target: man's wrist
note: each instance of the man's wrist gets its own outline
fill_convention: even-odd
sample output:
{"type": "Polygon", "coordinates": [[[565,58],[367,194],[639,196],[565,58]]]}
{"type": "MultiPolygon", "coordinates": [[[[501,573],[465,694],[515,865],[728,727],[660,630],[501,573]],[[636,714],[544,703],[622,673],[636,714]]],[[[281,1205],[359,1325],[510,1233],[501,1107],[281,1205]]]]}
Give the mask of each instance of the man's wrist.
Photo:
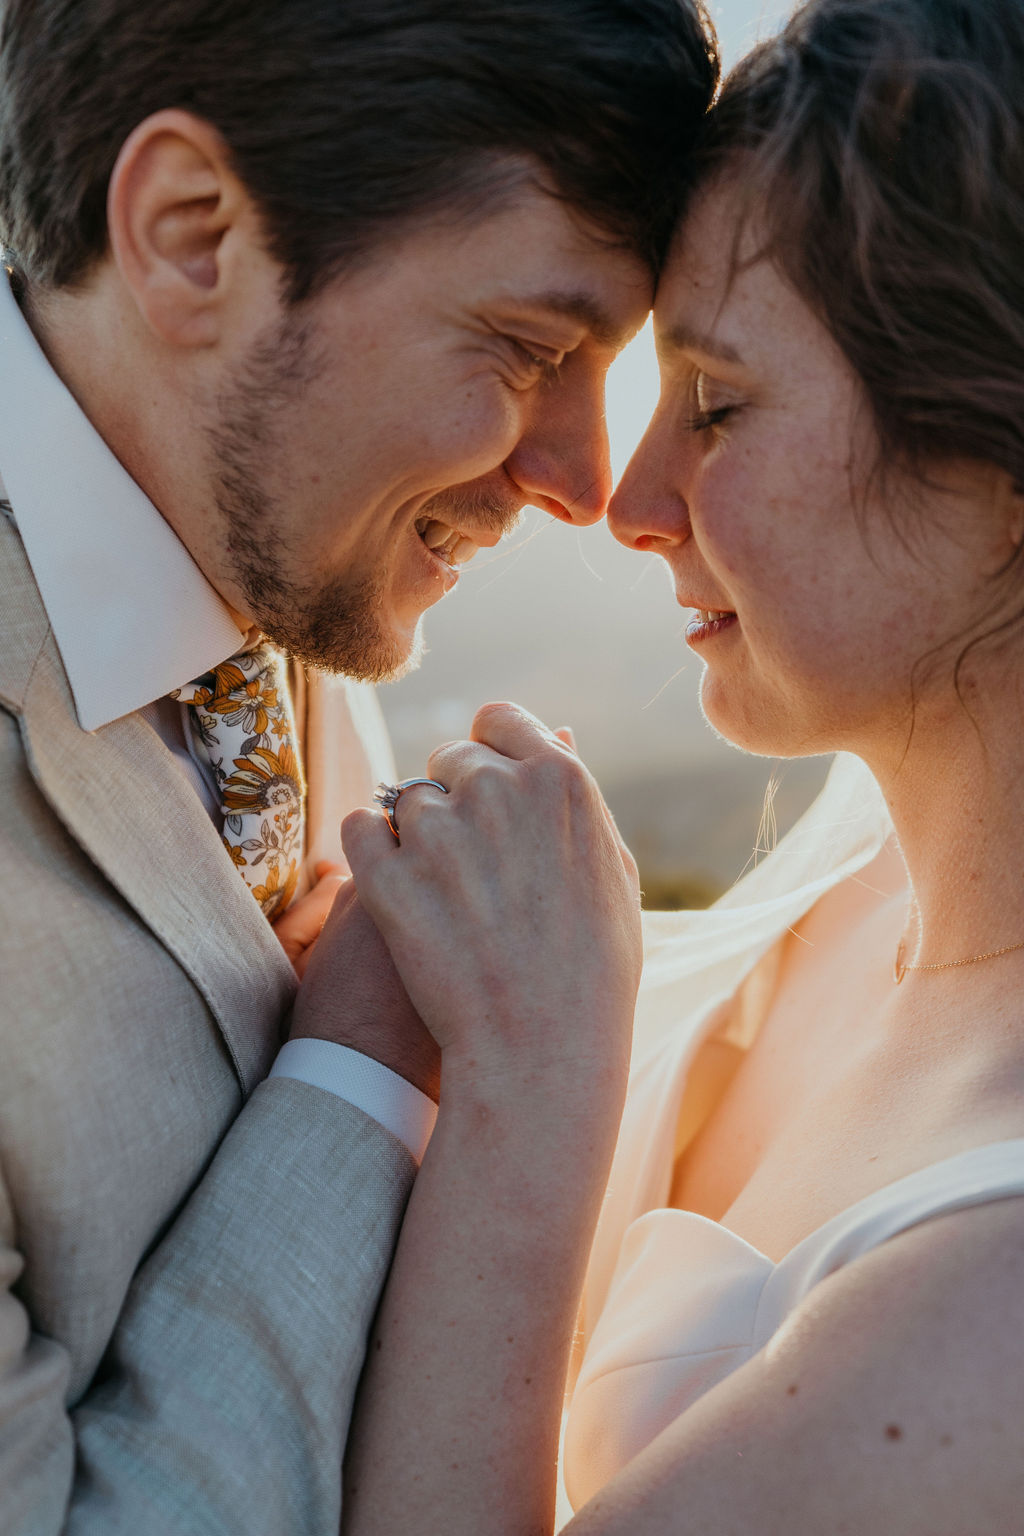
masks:
{"type": "Polygon", "coordinates": [[[313,1009],[305,1009],[302,1014],[296,1009],[288,1039],[316,1039],[361,1053],[403,1078],[421,1093],[438,1103],[440,1097],[441,1053],[434,1039],[418,1021],[416,1029],[395,1027],[385,1015],[366,1023],[358,1023],[347,1017],[342,1029],[323,1028],[313,1009]]]}
{"type": "Polygon", "coordinates": [[[436,1102],[422,1092],[405,1077],[356,1048],[309,1036],[293,1038],[282,1047],[269,1075],[290,1077],[321,1088],[352,1104],[377,1121],[406,1145],[417,1161],[421,1161],[430,1138],[437,1112],[436,1102]]]}

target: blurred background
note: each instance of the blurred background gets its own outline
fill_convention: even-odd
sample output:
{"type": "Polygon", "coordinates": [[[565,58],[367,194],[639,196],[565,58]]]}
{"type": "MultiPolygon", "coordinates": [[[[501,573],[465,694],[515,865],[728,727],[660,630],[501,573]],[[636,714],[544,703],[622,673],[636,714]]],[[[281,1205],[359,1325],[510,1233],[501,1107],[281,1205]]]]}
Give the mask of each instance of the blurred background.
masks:
{"type": "MultiPolygon", "coordinates": [[[[379,690],[402,778],[419,774],[433,745],[467,733],[475,708],[489,698],[519,701],[552,726],[571,724],[582,756],[595,773],[639,865],[647,906],[703,905],[722,892],[810,803],[824,779],[828,760],[773,761],[745,756],[714,735],[701,714],[697,697],[701,665],[684,644],[687,613],[676,605],[668,572],[658,557],[630,553],[615,542],[604,525],[584,530],[569,529],[529,509],[517,534],[495,552],[481,552],[464,572],[455,593],[426,615],[427,653],[418,672],[379,690]],[[770,816],[764,814],[768,782],[776,785],[770,816]]],[[[653,412],[659,388],[649,324],[609,372],[607,403],[613,467],[618,479],[653,412]]],[[[712,7],[727,69],[757,40],[777,28],[791,5],[772,0],[713,0],[712,7]]]]}

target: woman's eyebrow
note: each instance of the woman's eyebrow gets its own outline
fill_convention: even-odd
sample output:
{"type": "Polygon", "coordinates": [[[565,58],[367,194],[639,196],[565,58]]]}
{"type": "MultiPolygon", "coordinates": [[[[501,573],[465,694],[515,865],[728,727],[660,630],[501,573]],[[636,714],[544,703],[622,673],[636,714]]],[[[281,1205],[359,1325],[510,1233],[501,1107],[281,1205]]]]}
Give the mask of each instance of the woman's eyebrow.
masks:
{"type": "Polygon", "coordinates": [[[656,330],[656,344],[659,354],[682,351],[694,353],[713,359],[729,363],[742,364],[743,360],[737,351],[729,343],[683,325],[678,325],[656,330]]]}

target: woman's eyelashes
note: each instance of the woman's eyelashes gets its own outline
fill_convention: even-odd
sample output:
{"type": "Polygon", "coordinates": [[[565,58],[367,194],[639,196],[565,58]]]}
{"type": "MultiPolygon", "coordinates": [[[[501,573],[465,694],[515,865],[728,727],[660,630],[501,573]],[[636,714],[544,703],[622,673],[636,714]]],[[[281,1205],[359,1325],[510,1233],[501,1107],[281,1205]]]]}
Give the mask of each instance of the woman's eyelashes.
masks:
{"type": "Polygon", "coordinates": [[[738,408],[734,405],[730,404],[708,409],[696,409],[691,412],[687,423],[689,430],[695,433],[707,431],[723,424],[738,408]]]}
{"type": "MultiPolygon", "coordinates": [[[[698,373],[693,380],[690,393],[690,407],[686,425],[688,430],[694,433],[708,432],[722,426],[738,409],[738,402],[721,399],[719,403],[713,403],[713,392],[709,380],[702,374],[698,373]]],[[[722,394],[720,389],[714,393],[722,394]]]]}

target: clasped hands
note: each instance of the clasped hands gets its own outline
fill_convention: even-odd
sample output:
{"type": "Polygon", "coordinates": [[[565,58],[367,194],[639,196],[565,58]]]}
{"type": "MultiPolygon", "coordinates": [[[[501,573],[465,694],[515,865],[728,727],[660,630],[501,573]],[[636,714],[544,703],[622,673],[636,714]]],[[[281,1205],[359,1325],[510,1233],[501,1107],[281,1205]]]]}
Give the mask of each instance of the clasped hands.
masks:
{"type": "Polygon", "coordinates": [[[553,732],[515,705],[487,705],[476,715],[470,741],[449,743],[431,755],[427,772],[450,788],[447,797],[423,789],[402,797],[400,845],[379,810],[356,810],[342,823],[343,846],[355,879],[346,881],[338,866],[319,865],[317,886],[278,922],[276,930],[302,979],[290,1026],[292,1038],[312,1035],[361,1050],[438,1099],[442,1053],[448,1070],[501,1079],[543,1070],[602,1073],[628,1050],[641,953],[637,873],[593,779],[577,757],[569,732],[553,732]]]}

